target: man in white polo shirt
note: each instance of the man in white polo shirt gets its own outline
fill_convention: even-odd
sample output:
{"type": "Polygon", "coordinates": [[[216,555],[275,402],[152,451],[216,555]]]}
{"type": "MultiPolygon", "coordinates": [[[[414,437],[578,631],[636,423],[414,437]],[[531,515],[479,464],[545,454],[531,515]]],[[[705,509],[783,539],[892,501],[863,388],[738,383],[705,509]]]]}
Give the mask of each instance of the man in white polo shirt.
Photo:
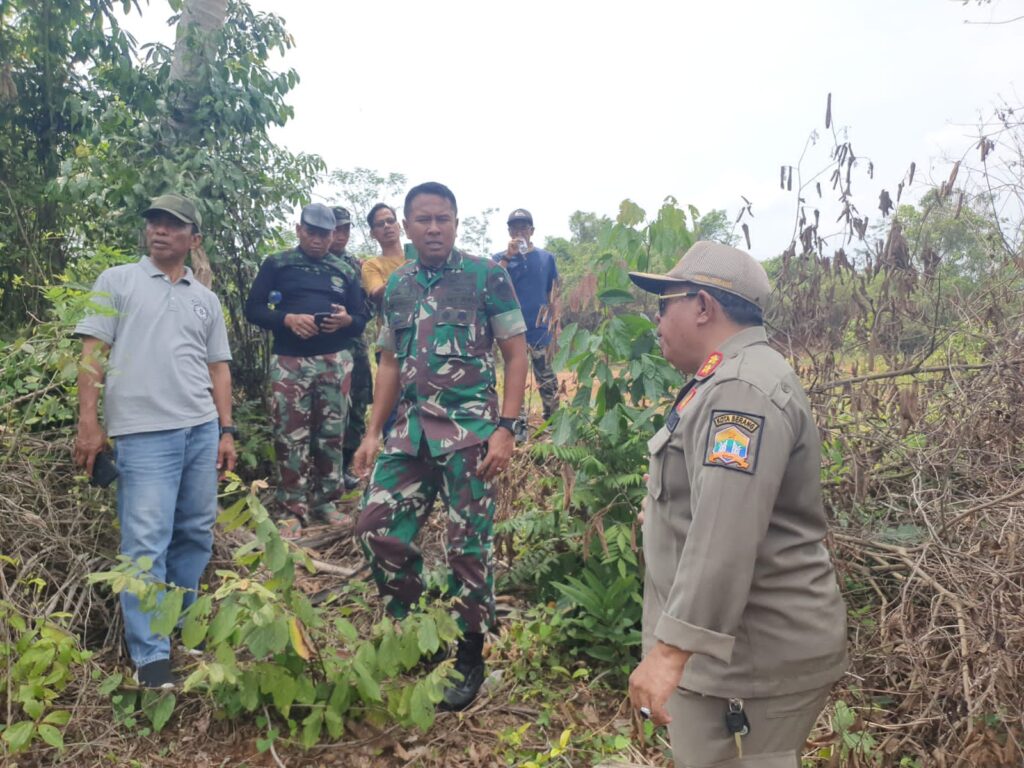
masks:
{"type": "MultiPolygon", "coordinates": [[[[106,269],[94,283],[95,303],[109,307],[113,313],[87,316],[75,329],[84,342],[79,377],[79,418],[74,460],[91,474],[96,457],[106,447],[108,435],[115,438],[121,553],[136,561],[143,556],[152,560],[151,578],[190,589],[184,605],[190,605],[212,550],[212,527],[215,521],[218,470],[232,470],[235,464],[234,429],[231,414],[230,352],[222,310],[217,295],[197,282],[185,262],[190,250],[200,244],[201,217],[193,201],[172,193],[157,197],[143,214],[148,255],[135,263],[106,269]],[[98,415],[99,392],[104,390],[105,434],[98,415]]],[[[169,639],[150,630],[150,615],[141,611],[137,597],[121,593],[127,644],[140,685],[157,688],[173,686],[169,639]]]]}

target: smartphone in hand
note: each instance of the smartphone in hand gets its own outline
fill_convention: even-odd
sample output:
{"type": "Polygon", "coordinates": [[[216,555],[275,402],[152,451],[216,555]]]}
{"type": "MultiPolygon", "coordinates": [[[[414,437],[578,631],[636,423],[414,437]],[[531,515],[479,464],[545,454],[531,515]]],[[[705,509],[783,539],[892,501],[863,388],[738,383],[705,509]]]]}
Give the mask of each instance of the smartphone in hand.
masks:
{"type": "Polygon", "coordinates": [[[318,312],[313,315],[315,323],[319,327],[334,313],[330,312],[318,312]]]}
{"type": "Polygon", "coordinates": [[[113,453],[110,449],[105,449],[96,455],[93,466],[93,471],[90,480],[90,485],[103,488],[110,486],[118,477],[118,471],[114,460],[113,453]]]}

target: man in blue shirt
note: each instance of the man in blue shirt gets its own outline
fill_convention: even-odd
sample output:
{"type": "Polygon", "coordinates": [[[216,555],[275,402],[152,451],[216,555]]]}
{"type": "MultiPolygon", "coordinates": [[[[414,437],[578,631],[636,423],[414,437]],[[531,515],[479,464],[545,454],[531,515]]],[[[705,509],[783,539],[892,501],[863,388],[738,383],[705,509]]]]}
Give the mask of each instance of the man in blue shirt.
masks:
{"type": "Polygon", "coordinates": [[[551,367],[547,352],[551,337],[550,327],[557,321],[557,284],[559,279],[554,254],[535,247],[531,240],[534,230],[532,214],[525,209],[517,208],[508,217],[509,244],[506,251],[498,254],[494,257],[509,273],[521,306],[527,329],[526,339],[534,373],[542,401],[544,420],[548,420],[559,405],[559,391],[557,378],[551,367]]]}

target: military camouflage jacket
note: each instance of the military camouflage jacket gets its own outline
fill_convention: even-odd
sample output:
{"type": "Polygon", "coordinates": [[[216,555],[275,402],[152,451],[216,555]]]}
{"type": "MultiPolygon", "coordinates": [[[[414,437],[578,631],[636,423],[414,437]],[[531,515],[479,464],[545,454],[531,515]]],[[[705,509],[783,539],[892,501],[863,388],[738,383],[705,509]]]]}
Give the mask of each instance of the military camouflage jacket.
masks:
{"type": "Polygon", "coordinates": [[[386,451],[415,455],[424,436],[431,455],[437,456],[486,441],[494,429],[499,414],[493,348],[494,339],[506,339],[525,332],[525,323],[507,271],[490,260],[452,251],[447,262],[435,270],[426,267],[418,260],[404,264],[390,277],[381,306],[385,323],[378,340],[382,349],[394,351],[400,368],[400,397],[396,423],[388,438],[386,451]]]}

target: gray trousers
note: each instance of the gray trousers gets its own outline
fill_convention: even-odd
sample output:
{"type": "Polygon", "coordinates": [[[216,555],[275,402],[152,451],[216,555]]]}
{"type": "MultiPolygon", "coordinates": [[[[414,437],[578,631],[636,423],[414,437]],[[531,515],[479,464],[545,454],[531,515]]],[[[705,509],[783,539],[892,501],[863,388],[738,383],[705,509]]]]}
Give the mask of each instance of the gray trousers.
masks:
{"type": "Polygon", "coordinates": [[[809,734],[828,697],[831,686],[775,697],[743,700],[743,707],[750,724],[750,732],[741,739],[743,757],[739,756],[734,736],[726,729],[725,718],[728,709],[728,699],[706,696],[679,688],[669,699],[667,707],[672,719],[668,726],[676,768],[800,768],[800,755],[809,734]]]}

